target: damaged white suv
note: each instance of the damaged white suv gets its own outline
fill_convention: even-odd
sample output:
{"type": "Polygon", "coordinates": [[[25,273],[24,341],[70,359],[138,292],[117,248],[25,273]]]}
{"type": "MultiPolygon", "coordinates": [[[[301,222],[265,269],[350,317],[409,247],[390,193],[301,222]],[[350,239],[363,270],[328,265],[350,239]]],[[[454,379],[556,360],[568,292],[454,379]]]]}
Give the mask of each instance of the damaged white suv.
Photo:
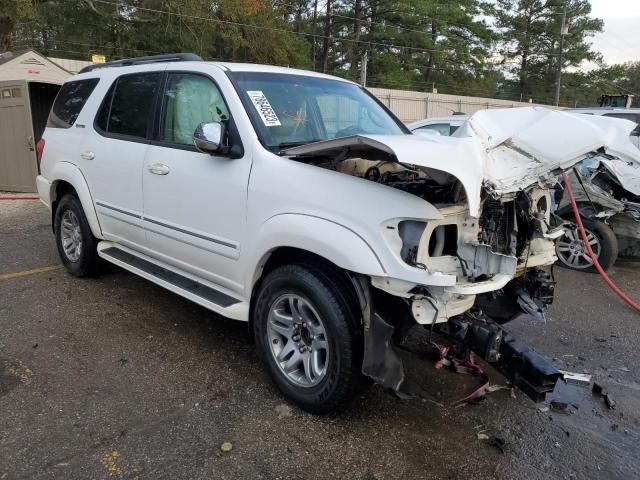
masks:
{"type": "Polygon", "coordinates": [[[471,326],[469,340],[488,359],[503,357],[501,332],[493,321],[506,322],[523,310],[538,316],[553,297],[554,278],[542,268],[555,262],[554,240],[564,232],[551,226],[549,187],[560,170],[567,169],[624,132],[625,128],[604,128],[601,120],[534,108],[479,112],[454,138],[414,136],[368,92],[355,83],[306,71],[258,65],[204,62],[189,54],[123,60],[92,67],[71,78],[60,91],[38,150],[42,169],[37,181],[40,197],[50,208],[60,258],[69,272],[78,276],[96,274],[103,258],[224,316],[250,322],[258,351],[275,383],[290,398],[310,411],[327,411],[340,406],[372,378],[398,391],[406,384],[402,364],[393,350],[394,343],[411,325],[448,325],[448,331],[471,326]]]}

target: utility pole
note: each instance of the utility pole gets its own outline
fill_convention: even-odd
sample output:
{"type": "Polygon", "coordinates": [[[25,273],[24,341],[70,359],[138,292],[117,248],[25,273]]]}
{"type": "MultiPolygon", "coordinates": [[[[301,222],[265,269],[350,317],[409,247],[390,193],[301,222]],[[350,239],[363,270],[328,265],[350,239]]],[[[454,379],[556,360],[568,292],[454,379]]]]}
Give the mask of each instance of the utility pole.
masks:
{"type": "Polygon", "coordinates": [[[361,67],[361,82],[362,87],[366,87],[367,75],[368,52],[366,49],[363,55],[361,67]]]}
{"type": "Polygon", "coordinates": [[[566,21],[567,5],[565,0],[565,3],[563,9],[561,30],[560,31],[559,52],[557,68],[556,76],[555,95],[555,105],[558,106],[560,99],[561,76],[562,70],[562,61],[564,42],[564,36],[568,33],[568,29],[566,26],[566,21]]]}
{"type": "Polygon", "coordinates": [[[316,34],[317,13],[318,5],[318,0],[314,1],[313,19],[312,21],[313,27],[312,34],[313,32],[312,53],[313,69],[315,72],[316,66],[316,41],[317,43],[316,34]]]}

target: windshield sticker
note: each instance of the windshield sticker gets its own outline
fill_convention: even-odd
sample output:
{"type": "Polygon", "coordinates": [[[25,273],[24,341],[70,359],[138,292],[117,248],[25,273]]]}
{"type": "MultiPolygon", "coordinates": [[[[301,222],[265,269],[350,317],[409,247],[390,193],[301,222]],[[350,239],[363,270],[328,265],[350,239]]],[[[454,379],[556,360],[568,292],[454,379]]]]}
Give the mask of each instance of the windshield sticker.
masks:
{"type": "Polygon", "coordinates": [[[247,91],[247,93],[253,103],[265,126],[269,127],[274,126],[281,126],[279,118],[262,91],[247,91]]]}

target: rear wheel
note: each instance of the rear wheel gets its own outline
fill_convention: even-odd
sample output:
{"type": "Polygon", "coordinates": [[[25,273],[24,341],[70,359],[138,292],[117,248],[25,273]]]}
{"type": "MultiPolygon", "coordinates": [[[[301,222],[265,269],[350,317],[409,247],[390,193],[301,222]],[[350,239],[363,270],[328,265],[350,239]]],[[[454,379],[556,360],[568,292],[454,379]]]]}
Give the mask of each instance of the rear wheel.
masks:
{"type": "MultiPolygon", "coordinates": [[[[604,270],[608,270],[615,263],[618,253],[618,244],[615,235],[610,227],[603,222],[587,219],[581,219],[590,245],[600,264],[604,270]]],[[[576,270],[592,272],[596,272],[593,262],[588,253],[576,224],[573,228],[569,228],[565,229],[565,235],[556,242],[556,251],[559,261],[562,266],[576,270]]]]}
{"type": "Polygon", "coordinates": [[[91,276],[100,272],[101,261],[97,253],[97,246],[98,240],[93,236],[79,199],[73,194],[66,194],[60,201],[55,211],[54,224],[54,229],[58,251],[62,262],[68,272],[78,277],[91,276]]]}
{"type": "Polygon", "coordinates": [[[362,327],[348,299],[340,289],[334,273],[320,267],[300,264],[281,266],[269,273],[262,283],[257,293],[253,322],[254,334],[258,351],[270,376],[281,391],[303,409],[316,413],[328,412],[346,404],[366,383],[361,372],[363,349],[362,327]]]}

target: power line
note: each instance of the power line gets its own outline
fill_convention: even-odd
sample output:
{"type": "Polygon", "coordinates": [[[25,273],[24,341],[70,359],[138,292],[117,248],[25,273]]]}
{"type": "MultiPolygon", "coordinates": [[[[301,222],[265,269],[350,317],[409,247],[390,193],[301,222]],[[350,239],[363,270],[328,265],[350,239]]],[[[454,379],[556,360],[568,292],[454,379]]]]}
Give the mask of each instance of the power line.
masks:
{"type": "MultiPolygon", "coordinates": [[[[302,32],[295,32],[280,28],[263,26],[234,21],[215,18],[191,15],[144,7],[128,5],[123,3],[106,0],[92,0],[98,3],[105,4],[133,9],[143,11],[199,20],[228,25],[289,34],[299,35],[307,37],[323,38],[338,42],[359,43],[384,47],[417,51],[443,53],[442,50],[387,43],[336,37],[329,35],[325,35],[302,32]]],[[[442,61],[449,61],[446,58],[442,61]]]]}
{"type": "MultiPolygon", "coordinates": [[[[384,27],[388,27],[390,26],[401,30],[423,34],[428,33],[423,30],[418,30],[403,26],[399,24],[386,21],[382,22],[369,20],[365,18],[361,18],[330,12],[329,16],[337,17],[354,20],[373,25],[379,25],[384,27]]],[[[451,22],[447,20],[425,15],[420,16],[416,14],[416,16],[443,24],[461,27],[469,30],[469,25],[451,22]]],[[[287,6],[297,8],[299,7],[296,5],[283,2],[279,2],[278,6],[287,6]]],[[[414,12],[403,11],[398,13],[410,14],[414,14],[414,12]]]]}

